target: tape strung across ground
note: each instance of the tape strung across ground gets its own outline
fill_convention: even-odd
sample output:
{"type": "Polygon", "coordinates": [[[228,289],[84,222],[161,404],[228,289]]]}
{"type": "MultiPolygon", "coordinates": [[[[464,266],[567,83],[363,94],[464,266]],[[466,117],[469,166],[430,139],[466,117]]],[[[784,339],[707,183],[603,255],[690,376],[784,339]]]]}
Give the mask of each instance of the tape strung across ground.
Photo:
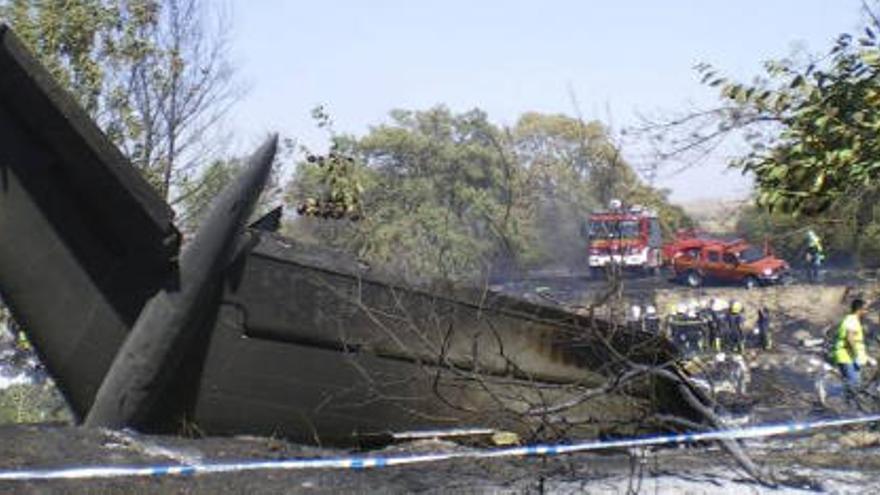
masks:
{"type": "Polygon", "coordinates": [[[656,435],[621,439],[567,444],[539,445],[471,451],[393,456],[362,456],[315,458],[294,458],[285,460],[220,462],[185,465],[102,466],[31,470],[0,470],[0,481],[23,481],[65,479],[90,479],[147,476],[185,475],[264,470],[351,469],[377,468],[460,459],[484,459],[514,457],[556,455],[614,448],[690,443],[710,440],[759,438],[797,433],[817,429],[867,423],[880,421],[879,415],[763,425],[750,427],[688,433],[656,435]]]}

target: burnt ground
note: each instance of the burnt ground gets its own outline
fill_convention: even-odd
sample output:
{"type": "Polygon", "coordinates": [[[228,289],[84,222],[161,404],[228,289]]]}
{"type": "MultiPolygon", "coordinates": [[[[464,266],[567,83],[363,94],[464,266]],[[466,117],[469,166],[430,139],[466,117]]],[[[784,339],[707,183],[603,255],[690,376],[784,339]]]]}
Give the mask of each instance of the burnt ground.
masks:
{"type": "MultiPolygon", "coordinates": [[[[741,301],[746,307],[746,330],[755,328],[756,311],[759,306],[769,307],[773,329],[773,348],[769,351],[752,347],[743,356],[747,370],[745,393],[732,393],[738,386],[730,376],[735,367],[729,355],[704,354],[689,364],[689,369],[718,392],[724,404],[738,413],[749,412],[751,422],[797,420],[853,412],[842,402],[842,386],[837,371],[824,364],[822,343],[826,329],[837,325],[847,310],[848,296],[858,293],[866,297],[873,308],[866,321],[869,353],[880,358],[880,285],[877,280],[851,270],[828,270],[821,284],[796,283],[785,287],[768,287],[748,291],[738,286],[717,284],[691,289],[662,277],[624,276],[623,295],[630,303],[655,305],[662,316],[665,308],[671,304],[716,298],[741,301]],[[829,398],[826,404],[819,404],[817,388],[821,384],[829,398]]],[[[549,273],[524,278],[501,286],[503,290],[522,297],[567,306],[587,305],[594,294],[605,289],[606,282],[588,279],[582,273],[554,277],[549,273]]],[[[878,370],[868,369],[866,375],[873,375],[878,370]]]]}
{"type": "MultiPolygon", "coordinates": [[[[426,465],[354,471],[266,471],[169,477],[148,477],[102,480],[72,480],[25,482],[0,482],[0,493],[97,494],[183,493],[188,494],[239,493],[244,494],[398,493],[588,493],[615,494],[635,490],[641,493],[814,493],[818,491],[834,493],[875,493],[880,483],[880,435],[852,432],[831,431],[808,437],[748,443],[749,452],[779,484],[776,489],[759,485],[740,472],[732,462],[715,447],[674,448],[508,460],[455,460],[426,465]]],[[[347,454],[341,451],[292,445],[276,439],[244,438],[185,439],[166,437],[147,437],[71,427],[25,426],[0,427],[0,463],[4,468],[29,466],[120,465],[301,457],[347,454]]],[[[384,448],[372,454],[404,454],[469,449],[449,442],[422,441],[384,448]]]]}
{"type": "MultiPolygon", "coordinates": [[[[880,493],[880,434],[862,426],[823,431],[799,437],[746,442],[747,452],[781,485],[775,489],[759,485],[742,473],[728,456],[714,446],[625,450],[544,458],[446,461],[434,464],[367,470],[262,471],[169,477],[21,482],[0,482],[0,493],[186,493],[245,493],[249,494],[302,493],[687,493],[880,493]]],[[[734,379],[736,366],[729,356],[708,355],[691,364],[699,377],[712,386],[731,417],[742,425],[859,414],[843,402],[837,373],[824,370],[817,342],[824,324],[835,319],[834,311],[814,302],[830,298],[817,286],[790,289],[757,291],[746,298],[753,304],[772,298],[780,309],[773,351],[751,349],[743,360],[748,371],[745,386],[734,379]],[[815,386],[821,377],[830,398],[825,405],[819,404],[815,386]]],[[[348,455],[357,452],[299,445],[272,438],[191,438],[148,436],[64,426],[0,425],[0,469],[54,468],[94,465],[172,464],[348,455]]],[[[505,289],[512,293],[576,303],[597,286],[579,277],[545,277],[506,284],[505,289]]],[[[368,454],[387,455],[474,449],[479,447],[434,440],[393,445],[368,454]]],[[[690,297],[689,293],[665,281],[636,279],[629,288],[637,294],[665,292],[674,297],[690,297]]],[[[710,289],[744,298],[740,288],[710,289]]]]}

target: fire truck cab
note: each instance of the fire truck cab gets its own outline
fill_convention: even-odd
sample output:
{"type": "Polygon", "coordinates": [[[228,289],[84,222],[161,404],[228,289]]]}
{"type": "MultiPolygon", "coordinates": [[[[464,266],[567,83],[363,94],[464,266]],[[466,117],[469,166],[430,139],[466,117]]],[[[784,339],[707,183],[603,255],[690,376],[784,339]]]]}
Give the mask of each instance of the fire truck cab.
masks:
{"type": "Polygon", "coordinates": [[[639,206],[624,207],[620,201],[613,200],[608,210],[595,212],[590,215],[586,231],[588,242],[588,263],[592,274],[598,274],[607,266],[612,264],[629,269],[635,269],[654,274],[658,273],[662,264],[661,250],[662,246],[662,234],[657,213],[639,206]]]}

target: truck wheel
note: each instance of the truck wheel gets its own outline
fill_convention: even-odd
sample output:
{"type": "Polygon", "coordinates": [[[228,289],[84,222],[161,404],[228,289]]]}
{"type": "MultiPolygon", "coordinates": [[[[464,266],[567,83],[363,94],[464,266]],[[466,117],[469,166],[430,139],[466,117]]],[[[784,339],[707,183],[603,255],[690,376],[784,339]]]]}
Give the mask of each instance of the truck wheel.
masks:
{"type": "Polygon", "coordinates": [[[743,280],[744,286],[747,290],[751,290],[759,286],[758,279],[753,276],[748,276],[743,280]]]}
{"type": "Polygon", "coordinates": [[[702,286],[703,279],[701,275],[696,271],[692,270],[687,273],[685,277],[685,281],[687,285],[694,288],[702,286]]]}

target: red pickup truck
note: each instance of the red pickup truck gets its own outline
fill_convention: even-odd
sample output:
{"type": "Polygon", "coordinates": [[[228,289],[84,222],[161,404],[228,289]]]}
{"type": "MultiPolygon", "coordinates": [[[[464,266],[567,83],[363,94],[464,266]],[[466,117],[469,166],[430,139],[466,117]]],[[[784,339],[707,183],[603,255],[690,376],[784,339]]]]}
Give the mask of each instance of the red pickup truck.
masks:
{"type": "Polygon", "coordinates": [[[731,241],[724,241],[695,236],[686,236],[664,246],[664,256],[667,263],[672,269],[676,279],[696,288],[709,280],[741,284],[750,289],[761,285],[784,284],[790,280],[789,267],[788,263],[772,255],[741,240],[731,241]]]}

